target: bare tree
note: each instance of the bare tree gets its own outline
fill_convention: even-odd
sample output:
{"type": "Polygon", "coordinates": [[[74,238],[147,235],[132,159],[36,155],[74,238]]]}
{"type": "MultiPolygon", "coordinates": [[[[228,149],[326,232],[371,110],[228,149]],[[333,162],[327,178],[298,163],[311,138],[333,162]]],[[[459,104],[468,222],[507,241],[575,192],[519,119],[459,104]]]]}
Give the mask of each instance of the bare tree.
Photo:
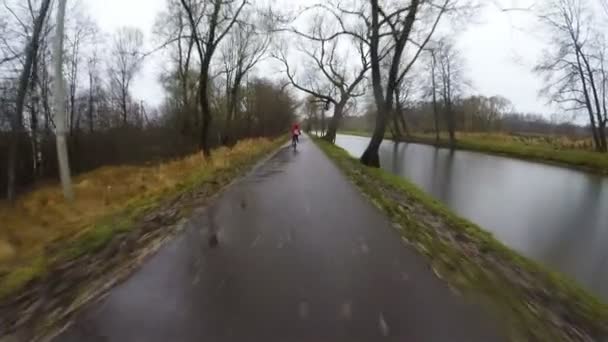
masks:
{"type": "Polygon", "coordinates": [[[541,19],[551,31],[554,48],[544,53],[544,58],[534,69],[545,76],[545,87],[542,92],[553,102],[561,105],[569,110],[578,111],[582,110],[587,113],[595,146],[598,151],[607,151],[606,128],[608,121],[605,103],[606,74],[605,69],[604,38],[595,30],[593,14],[582,0],[552,0],[545,8],[540,15],[541,19]]]}
{"type": "Polygon", "coordinates": [[[93,51],[92,55],[88,58],[87,63],[88,90],[87,107],[87,120],[89,133],[93,133],[95,125],[94,117],[96,102],[96,96],[97,90],[100,82],[98,72],[99,58],[96,51],[93,51]]]}
{"type": "MultiPolygon", "coordinates": [[[[439,74],[439,80],[440,94],[443,104],[443,110],[448,130],[451,145],[454,146],[455,142],[455,122],[454,101],[459,94],[466,82],[463,75],[463,61],[458,51],[454,46],[452,42],[446,39],[441,39],[437,45],[437,55],[436,57],[439,74]]],[[[436,110],[436,102],[433,109],[436,110]]]]}
{"type": "Polygon", "coordinates": [[[18,45],[21,33],[16,27],[20,28],[26,36],[31,27],[23,22],[11,7],[11,4],[4,0],[3,7],[7,10],[0,11],[0,71],[5,71],[11,64],[20,60],[24,54],[24,50],[18,45]]]}
{"type": "Polygon", "coordinates": [[[33,65],[34,61],[37,57],[41,34],[43,27],[50,5],[50,0],[43,0],[40,5],[40,8],[34,21],[34,26],[31,35],[28,40],[25,50],[25,61],[19,79],[16,97],[15,111],[11,120],[11,128],[12,132],[9,147],[8,168],[7,196],[10,201],[14,200],[15,196],[16,167],[18,154],[17,155],[18,144],[23,132],[23,112],[26,94],[30,80],[33,65]]]}
{"type": "Polygon", "coordinates": [[[83,57],[83,49],[87,51],[94,50],[92,44],[96,43],[97,32],[98,30],[94,22],[88,17],[78,8],[72,10],[72,15],[75,19],[72,27],[70,27],[66,36],[67,45],[66,64],[68,84],[69,120],[69,129],[71,136],[79,121],[76,111],[76,99],[78,87],[79,75],[81,64],[83,57]]]}
{"type": "MultiPolygon", "coordinates": [[[[54,126],[51,110],[50,97],[51,76],[49,70],[49,66],[51,63],[51,56],[49,44],[50,39],[43,39],[41,42],[39,61],[39,71],[37,79],[38,83],[38,89],[39,89],[44,121],[44,131],[46,135],[50,135],[54,126]]],[[[50,33],[50,28],[48,30],[50,33]]]]}
{"type": "MultiPolygon", "coordinates": [[[[7,53],[5,44],[1,44],[3,45],[0,45],[0,66],[13,60],[18,58],[18,54],[7,53]]],[[[8,34],[9,29],[8,28],[9,26],[7,20],[4,16],[0,15],[0,36],[4,37],[3,40],[6,41],[6,37],[8,34]]]]}
{"type": "Polygon", "coordinates": [[[202,118],[200,136],[200,145],[205,155],[210,155],[210,147],[208,139],[208,133],[212,118],[208,91],[209,83],[209,71],[212,59],[217,48],[220,43],[237,21],[240,14],[247,3],[247,0],[242,0],[237,3],[237,0],[212,0],[208,1],[192,0],[180,0],[183,7],[186,12],[191,32],[198,54],[200,65],[198,91],[199,100],[202,113],[202,118]]]}
{"type": "Polygon", "coordinates": [[[317,98],[309,94],[304,100],[304,114],[306,118],[305,123],[306,123],[305,130],[306,132],[310,133],[314,130],[316,132],[319,126],[319,122],[318,113],[323,110],[322,107],[317,98]]]}
{"type": "Polygon", "coordinates": [[[255,20],[253,13],[249,12],[245,12],[242,20],[236,24],[233,31],[229,34],[229,38],[222,47],[222,57],[226,81],[226,108],[227,114],[225,120],[225,124],[222,140],[224,144],[230,144],[234,142],[233,123],[239,107],[238,105],[240,96],[239,91],[245,77],[265,55],[271,40],[271,35],[260,30],[255,20]]]}
{"type": "Polygon", "coordinates": [[[176,93],[180,100],[177,105],[178,105],[182,123],[181,131],[184,132],[191,130],[196,130],[199,125],[199,115],[197,102],[193,95],[195,94],[195,78],[192,71],[193,54],[195,47],[194,37],[190,32],[190,26],[187,13],[179,0],[170,0],[168,3],[168,11],[160,15],[156,26],[155,35],[161,39],[161,46],[175,46],[170,51],[170,58],[175,65],[175,68],[168,71],[165,79],[166,83],[177,82],[173,87],[172,91],[176,93]]]}
{"type": "Polygon", "coordinates": [[[513,111],[512,103],[507,99],[501,96],[494,96],[490,97],[480,96],[472,96],[462,100],[461,103],[463,113],[462,124],[464,130],[483,131],[497,131],[500,127],[501,121],[503,116],[513,111]]]}
{"type": "Polygon", "coordinates": [[[131,84],[136,74],[140,70],[143,60],[143,55],[142,51],[143,45],[143,34],[140,29],[129,27],[121,27],[116,33],[113,40],[111,49],[109,65],[109,75],[113,90],[119,102],[122,116],[122,124],[127,126],[128,110],[128,106],[130,98],[130,90],[131,84]]]}
{"type": "MultiPolygon", "coordinates": [[[[334,143],[339,124],[344,114],[344,110],[351,100],[364,95],[364,82],[370,67],[369,52],[365,41],[353,36],[349,36],[338,34],[345,31],[345,25],[341,20],[341,8],[335,4],[331,6],[327,5],[315,6],[311,9],[321,9],[320,13],[315,14],[312,20],[313,24],[308,33],[292,28],[288,30],[306,41],[304,45],[300,46],[299,50],[309,67],[305,73],[306,77],[298,76],[295,69],[289,65],[288,59],[283,51],[274,54],[274,57],[282,63],[288,79],[295,88],[308,94],[325,103],[326,109],[333,104],[333,115],[323,139],[334,143]],[[327,24],[337,20],[338,25],[327,24]],[[354,54],[357,58],[351,58],[354,54]]],[[[322,121],[324,122],[324,113],[322,113],[322,121]]]]}
{"type": "Polygon", "coordinates": [[[607,16],[608,14],[608,0],[599,0],[600,4],[602,7],[602,8],[606,14],[607,16]]]}
{"type": "Polygon", "coordinates": [[[440,20],[455,2],[455,0],[429,1],[413,0],[402,3],[381,3],[377,0],[370,0],[370,14],[368,24],[370,28],[369,47],[371,59],[372,81],[372,87],[377,109],[376,124],[370,143],[361,157],[361,162],[366,165],[378,167],[379,163],[378,149],[384,137],[387,122],[395,109],[395,91],[402,79],[408,74],[434,33],[440,20]],[[413,51],[405,64],[402,59],[407,57],[406,47],[413,46],[413,51]],[[418,32],[422,40],[418,42],[414,40],[414,32],[418,32]],[[386,70],[383,75],[382,63],[386,63],[386,70]],[[425,26],[425,21],[431,24],[425,26]],[[388,61],[382,62],[385,57],[388,61]]]}
{"type": "Polygon", "coordinates": [[[395,89],[395,110],[392,116],[393,124],[393,136],[397,139],[401,139],[403,135],[408,136],[410,135],[409,127],[406,119],[406,115],[414,104],[417,94],[420,90],[418,84],[422,83],[417,78],[412,75],[408,76],[405,76],[399,83],[395,89]]]}
{"type": "Polygon", "coordinates": [[[435,47],[428,48],[428,58],[427,67],[430,73],[430,88],[428,89],[428,93],[431,98],[432,103],[433,119],[435,135],[435,142],[438,143],[439,141],[439,108],[437,99],[438,85],[438,74],[437,52],[435,47]]]}
{"type": "MultiPolygon", "coordinates": [[[[45,55],[47,42],[50,31],[50,25],[45,24],[41,33],[38,51],[32,62],[32,67],[29,85],[29,92],[26,96],[25,110],[29,115],[29,121],[30,143],[32,151],[32,173],[36,179],[41,174],[42,154],[40,150],[41,139],[40,130],[40,101],[42,97],[43,103],[49,99],[44,99],[45,91],[42,87],[48,87],[48,83],[41,82],[41,78],[47,70],[43,70],[45,63],[45,55]]],[[[31,2],[28,1],[28,15],[35,21],[36,13],[31,2]]],[[[43,106],[42,110],[46,112],[46,107],[43,106]]]]}

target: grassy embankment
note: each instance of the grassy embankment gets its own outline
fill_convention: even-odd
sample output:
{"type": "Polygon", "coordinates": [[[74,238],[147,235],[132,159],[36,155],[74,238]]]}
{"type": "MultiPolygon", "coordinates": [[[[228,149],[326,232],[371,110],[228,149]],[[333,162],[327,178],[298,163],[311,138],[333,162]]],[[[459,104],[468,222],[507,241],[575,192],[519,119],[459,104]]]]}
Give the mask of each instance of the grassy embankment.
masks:
{"type": "Polygon", "coordinates": [[[276,140],[256,139],[242,141],[232,148],[222,148],[214,150],[211,158],[205,159],[200,153],[154,166],[121,166],[103,167],[74,178],[75,203],[69,204],[63,200],[61,190],[58,185],[43,186],[20,197],[13,206],[5,202],[0,203],[0,300],[17,292],[31,280],[45,276],[54,265],[99,250],[117,234],[129,231],[138,218],[158,207],[162,202],[178,196],[203,184],[213,184],[212,191],[217,191],[252,165],[263,156],[278,147],[285,140],[281,138],[276,140]]]}
{"type": "Polygon", "coordinates": [[[429,258],[437,275],[459,291],[477,298],[480,296],[506,320],[512,340],[521,341],[589,341],[604,337],[608,331],[608,307],[567,278],[552,272],[506,247],[481,228],[455,214],[411,183],[405,180],[379,169],[365,167],[339,147],[317,139],[318,145],[371,200],[375,205],[389,216],[406,244],[411,245],[429,258]]]}
{"type": "MultiPolygon", "coordinates": [[[[592,142],[585,140],[571,140],[565,137],[539,136],[519,136],[495,133],[458,133],[455,148],[508,156],[522,159],[531,160],[570,167],[601,174],[608,174],[608,154],[595,152],[588,149],[592,142]]],[[[402,139],[403,141],[434,145],[442,147],[449,147],[449,141],[445,135],[441,136],[437,144],[434,134],[415,134],[410,137],[402,139]]],[[[368,137],[372,134],[364,131],[344,131],[340,133],[368,137]]],[[[390,133],[387,133],[386,138],[391,139],[390,133]]]]}

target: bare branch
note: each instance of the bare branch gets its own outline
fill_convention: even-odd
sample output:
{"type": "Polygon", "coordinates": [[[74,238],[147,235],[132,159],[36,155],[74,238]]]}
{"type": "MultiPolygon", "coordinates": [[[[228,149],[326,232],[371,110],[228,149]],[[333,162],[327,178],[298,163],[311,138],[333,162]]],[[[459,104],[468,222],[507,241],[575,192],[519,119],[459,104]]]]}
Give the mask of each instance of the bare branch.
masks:
{"type": "MultiPolygon", "coordinates": [[[[400,83],[411,68],[417,60],[424,49],[429,42],[431,38],[434,34],[441,19],[446,10],[450,0],[445,0],[443,5],[440,10],[434,22],[431,30],[425,39],[422,44],[417,45],[418,49],[414,57],[408,64],[404,69],[397,79],[397,83],[400,83]]],[[[410,42],[413,40],[409,40],[410,42]]]]}
{"type": "Polygon", "coordinates": [[[323,99],[330,102],[335,104],[337,102],[332,96],[323,94],[317,89],[307,88],[303,86],[297,82],[289,67],[289,64],[282,50],[277,53],[273,53],[272,57],[283,64],[285,68],[285,73],[291,85],[297,89],[304,92],[317,98],[323,99]]]}
{"type": "MultiPolygon", "coordinates": [[[[219,44],[226,35],[230,30],[237,20],[239,16],[240,13],[246,4],[248,3],[247,0],[243,0],[228,24],[225,28],[223,32],[219,35],[216,41],[211,43],[215,45],[219,44]]],[[[215,1],[219,1],[221,0],[217,0],[215,1]]]]}

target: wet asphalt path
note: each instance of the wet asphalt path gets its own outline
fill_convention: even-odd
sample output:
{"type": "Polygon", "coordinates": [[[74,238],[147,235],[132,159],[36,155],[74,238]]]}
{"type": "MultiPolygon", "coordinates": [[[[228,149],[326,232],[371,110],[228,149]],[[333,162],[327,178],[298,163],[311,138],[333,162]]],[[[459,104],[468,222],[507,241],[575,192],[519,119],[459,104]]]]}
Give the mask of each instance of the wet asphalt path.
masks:
{"type": "Polygon", "coordinates": [[[271,159],[226,191],[210,208],[197,211],[183,234],[168,243],[136,273],[102,300],[83,310],[74,323],[54,341],[381,341],[502,341],[497,322],[479,307],[452,293],[444,283],[435,277],[425,260],[404,244],[387,219],[372,206],[309,139],[303,138],[297,153],[285,147],[271,159]],[[219,231],[219,245],[212,249],[207,244],[210,227],[219,231]]]}

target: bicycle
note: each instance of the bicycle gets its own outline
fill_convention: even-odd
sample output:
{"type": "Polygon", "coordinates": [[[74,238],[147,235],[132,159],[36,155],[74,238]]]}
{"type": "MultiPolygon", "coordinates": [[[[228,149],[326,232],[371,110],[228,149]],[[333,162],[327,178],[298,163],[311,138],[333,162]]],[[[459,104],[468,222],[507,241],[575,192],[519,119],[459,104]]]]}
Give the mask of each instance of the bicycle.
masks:
{"type": "Polygon", "coordinates": [[[294,136],[292,136],[292,146],[294,153],[296,150],[298,141],[297,143],[297,138],[294,134],[294,136]]]}

